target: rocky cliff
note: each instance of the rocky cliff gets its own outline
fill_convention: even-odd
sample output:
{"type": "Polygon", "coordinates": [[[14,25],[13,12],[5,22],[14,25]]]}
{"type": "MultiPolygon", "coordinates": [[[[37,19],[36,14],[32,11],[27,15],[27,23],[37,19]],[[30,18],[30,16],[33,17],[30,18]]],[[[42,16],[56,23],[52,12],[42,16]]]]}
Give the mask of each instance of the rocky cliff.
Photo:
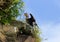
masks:
{"type": "Polygon", "coordinates": [[[31,26],[27,25],[27,24],[20,21],[12,21],[11,24],[8,24],[8,25],[3,25],[0,23],[0,42],[34,42],[35,39],[32,37],[32,31],[31,30],[32,28],[31,26]],[[24,27],[24,29],[19,30],[21,28],[24,27]],[[17,38],[17,34],[19,34],[17,38]],[[23,33],[24,32],[24,34],[23,33]],[[20,31],[20,32],[19,31],[20,31]],[[30,31],[30,32],[29,31],[30,31]],[[18,32],[19,32],[19,33],[18,32]],[[26,32],[26,33],[25,33],[26,32]],[[20,33],[20,34],[19,33],[20,33]],[[31,35],[30,35],[31,34],[31,35]]]}

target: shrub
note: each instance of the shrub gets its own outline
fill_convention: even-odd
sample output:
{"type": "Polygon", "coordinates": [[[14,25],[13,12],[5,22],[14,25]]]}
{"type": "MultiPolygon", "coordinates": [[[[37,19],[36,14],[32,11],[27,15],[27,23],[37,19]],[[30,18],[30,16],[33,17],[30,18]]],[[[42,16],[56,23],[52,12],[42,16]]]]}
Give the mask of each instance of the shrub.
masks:
{"type": "Polygon", "coordinates": [[[17,16],[20,15],[23,10],[23,8],[24,4],[22,0],[0,0],[0,22],[3,24],[7,24],[11,22],[12,20],[16,20],[17,16]]]}

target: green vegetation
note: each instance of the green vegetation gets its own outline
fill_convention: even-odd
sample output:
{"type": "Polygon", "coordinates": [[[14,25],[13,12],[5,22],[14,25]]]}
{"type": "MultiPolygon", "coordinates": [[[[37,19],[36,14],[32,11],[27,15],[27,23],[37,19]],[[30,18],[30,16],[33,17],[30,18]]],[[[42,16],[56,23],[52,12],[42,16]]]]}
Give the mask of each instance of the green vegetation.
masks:
{"type": "Polygon", "coordinates": [[[0,4],[0,22],[4,24],[9,24],[12,20],[16,20],[17,16],[20,15],[23,10],[23,8],[24,4],[22,0],[3,0],[0,4]]]}
{"type": "Polygon", "coordinates": [[[35,42],[41,42],[41,37],[40,36],[41,32],[39,28],[38,27],[34,27],[33,34],[34,39],[35,37],[35,42]]]}

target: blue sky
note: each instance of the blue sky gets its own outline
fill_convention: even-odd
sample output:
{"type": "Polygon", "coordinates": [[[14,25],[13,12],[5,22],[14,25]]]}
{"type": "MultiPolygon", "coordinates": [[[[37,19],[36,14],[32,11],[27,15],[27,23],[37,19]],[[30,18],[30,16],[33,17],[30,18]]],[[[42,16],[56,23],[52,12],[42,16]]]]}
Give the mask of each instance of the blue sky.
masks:
{"type": "Polygon", "coordinates": [[[60,42],[59,38],[60,40],[60,0],[23,0],[25,4],[24,9],[25,7],[25,12],[30,13],[32,13],[34,17],[35,18],[37,23],[41,29],[42,31],[42,33],[43,41],[41,42],[60,42]],[[48,40],[44,40],[46,38],[48,40]]]}

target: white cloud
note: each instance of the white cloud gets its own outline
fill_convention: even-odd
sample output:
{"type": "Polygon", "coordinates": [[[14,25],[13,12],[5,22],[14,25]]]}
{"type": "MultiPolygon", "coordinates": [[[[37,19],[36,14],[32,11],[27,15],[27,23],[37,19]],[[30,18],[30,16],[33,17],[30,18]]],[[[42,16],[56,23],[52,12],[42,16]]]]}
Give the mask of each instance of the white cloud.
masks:
{"type": "Polygon", "coordinates": [[[43,39],[44,37],[43,42],[60,42],[60,23],[56,23],[50,22],[51,23],[41,25],[42,33],[42,34],[43,39]],[[46,39],[48,40],[45,40],[46,39]]]}

